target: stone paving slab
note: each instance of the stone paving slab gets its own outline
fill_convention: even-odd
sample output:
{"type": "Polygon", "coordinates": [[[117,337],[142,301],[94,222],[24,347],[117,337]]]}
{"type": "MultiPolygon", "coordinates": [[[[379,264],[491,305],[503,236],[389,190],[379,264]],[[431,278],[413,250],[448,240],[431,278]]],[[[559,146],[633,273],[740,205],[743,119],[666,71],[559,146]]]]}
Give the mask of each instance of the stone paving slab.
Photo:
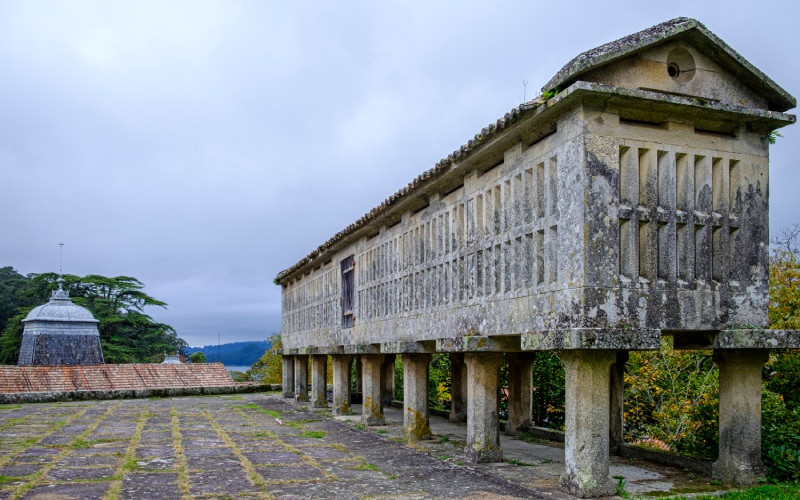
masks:
{"type": "MultiPolygon", "coordinates": [[[[464,464],[463,451],[466,427],[432,417],[433,439],[410,446],[402,442],[402,412],[387,408],[387,426],[363,429],[357,426],[358,415],[334,419],[327,410],[315,411],[273,394],[252,394],[28,404],[0,406],[0,428],[9,439],[0,440],[0,499],[107,498],[111,499],[210,498],[254,498],[277,499],[306,498],[572,498],[558,490],[558,477],[563,471],[563,449],[503,437],[501,443],[509,463],[472,465],[464,464]]],[[[678,472],[615,461],[611,471],[626,477],[630,491],[645,494],[652,485],[666,490],[680,482],[678,472]]]]}

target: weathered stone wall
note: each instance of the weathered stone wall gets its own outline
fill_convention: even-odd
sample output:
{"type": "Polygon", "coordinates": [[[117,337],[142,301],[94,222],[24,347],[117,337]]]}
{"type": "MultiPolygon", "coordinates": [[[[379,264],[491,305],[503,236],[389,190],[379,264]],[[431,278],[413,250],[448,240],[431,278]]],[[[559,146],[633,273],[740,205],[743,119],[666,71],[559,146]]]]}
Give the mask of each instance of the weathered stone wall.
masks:
{"type": "Polygon", "coordinates": [[[482,172],[475,171],[464,179],[463,185],[447,193],[432,195],[427,208],[404,214],[401,221],[342,250],[328,264],[283,289],[284,319],[282,333],[285,348],[368,343],[395,340],[415,341],[470,334],[506,334],[547,328],[552,321],[569,313],[568,305],[580,301],[579,292],[583,274],[582,260],[569,258],[580,253],[584,213],[575,187],[582,171],[583,138],[568,126],[530,145],[518,144],[504,152],[504,160],[482,172]],[[356,258],[355,329],[341,329],[339,262],[351,254],[356,258]]]}
{"type": "Polygon", "coordinates": [[[389,341],[422,341],[473,335],[490,336],[548,332],[546,336],[523,337],[524,349],[552,349],[602,346],[608,348],[652,348],[658,345],[658,331],[718,330],[742,326],[759,328],[766,326],[768,216],[767,211],[768,153],[763,131],[753,130],[743,121],[753,117],[720,116],[685,108],[680,122],[669,116],[670,100],[659,95],[643,112],[642,95],[622,97],[598,84],[577,84],[557,97],[555,132],[526,145],[523,140],[497,153],[499,162],[466,175],[463,184],[444,194],[433,189],[424,208],[406,213],[393,225],[376,224],[372,237],[364,237],[336,252],[329,263],[283,286],[285,348],[381,343],[389,341]],[[356,262],[355,328],[342,328],[340,261],[353,254],[356,262]],[[591,99],[579,98],[586,90],[607,92],[591,99]],[[736,131],[734,135],[706,130],[726,127],[736,131]]]}
{"type": "Polygon", "coordinates": [[[588,180],[587,231],[593,238],[587,242],[587,301],[583,312],[585,325],[600,327],[624,324],[637,328],[656,328],[664,330],[716,330],[738,325],[766,327],[768,218],[767,213],[768,150],[762,138],[752,132],[738,129],[736,137],[703,131],[689,123],[672,123],[654,113],[650,122],[625,120],[625,109],[588,111],[585,120],[588,126],[586,167],[588,180]]]}

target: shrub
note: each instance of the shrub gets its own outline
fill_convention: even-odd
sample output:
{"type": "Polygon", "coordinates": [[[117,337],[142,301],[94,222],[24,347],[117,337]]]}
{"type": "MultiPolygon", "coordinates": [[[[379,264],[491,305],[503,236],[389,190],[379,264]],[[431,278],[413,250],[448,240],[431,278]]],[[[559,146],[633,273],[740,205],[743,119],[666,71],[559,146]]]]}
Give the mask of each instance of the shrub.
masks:
{"type": "Polygon", "coordinates": [[[768,475],[770,479],[783,481],[794,480],[800,480],[800,412],[799,408],[787,409],[782,396],[765,389],[762,396],[762,461],[768,469],[768,475]]]}

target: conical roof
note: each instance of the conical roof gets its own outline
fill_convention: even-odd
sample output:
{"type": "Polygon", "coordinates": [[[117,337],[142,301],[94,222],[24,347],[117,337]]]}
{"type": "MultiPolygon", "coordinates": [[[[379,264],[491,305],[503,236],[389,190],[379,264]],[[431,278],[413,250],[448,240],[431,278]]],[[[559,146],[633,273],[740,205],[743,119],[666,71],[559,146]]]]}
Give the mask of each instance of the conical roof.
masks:
{"type": "Polygon", "coordinates": [[[58,279],[59,286],[58,290],[54,291],[48,303],[36,307],[32,309],[22,323],[36,321],[78,322],[83,323],[89,322],[94,323],[99,323],[88,309],[77,305],[72,302],[67,291],[62,288],[63,278],[58,279]]]}

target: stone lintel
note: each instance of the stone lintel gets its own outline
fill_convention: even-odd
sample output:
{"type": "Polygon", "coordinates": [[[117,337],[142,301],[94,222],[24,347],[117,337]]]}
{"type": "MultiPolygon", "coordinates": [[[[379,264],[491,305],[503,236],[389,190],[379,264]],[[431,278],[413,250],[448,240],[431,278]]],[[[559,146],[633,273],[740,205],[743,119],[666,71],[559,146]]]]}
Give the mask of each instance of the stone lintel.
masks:
{"type": "Polygon", "coordinates": [[[661,333],[660,329],[627,328],[620,327],[616,328],[581,328],[559,329],[536,332],[522,333],[521,338],[521,345],[523,350],[540,350],[544,351],[563,350],[597,349],[604,350],[656,350],[660,348],[661,333]]]}
{"type": "Polygon", "coordinates": [[[436,351],[443,352],[520,352],[520,338],[517,334],[507,336],[467,336],[452,338],[436,339],[436,351]]]}
{"type": "Polygon", "coordinates": [[[288,355],[290,356],[299,354],[298,349],[296,348],[284,348],[283,351],[283,355],[288,355]]]}
{"type": "Polygon", "coordinates": [[[341,354],[381,354],[380,344],[353,344],[351,345],[346,345],[342,346],[342,350],[341,354]]]}
{"type": "Polygon", "coordinates": [[[312,347],[308,348],[309,354],[316,355],[327,355],[342,354],[344,353],[343,346],[321,346],[319,347],[312,347]]]}
{"type": "Polygon", "coordinates": [[[715,349],[796,349],[800,348],[800,330],[781,330],[759,329],[733,329],[719,331],[712,346],[715,349]]]}
{"type": "Polygon", "coordinates": [[[436,352],[436,341],[422,341],[420,342],[398,342],[382,343],[380,346],[381,353],[388,354],[402,354],[406,353],[411,354],[430,354],[436,352]]]}

